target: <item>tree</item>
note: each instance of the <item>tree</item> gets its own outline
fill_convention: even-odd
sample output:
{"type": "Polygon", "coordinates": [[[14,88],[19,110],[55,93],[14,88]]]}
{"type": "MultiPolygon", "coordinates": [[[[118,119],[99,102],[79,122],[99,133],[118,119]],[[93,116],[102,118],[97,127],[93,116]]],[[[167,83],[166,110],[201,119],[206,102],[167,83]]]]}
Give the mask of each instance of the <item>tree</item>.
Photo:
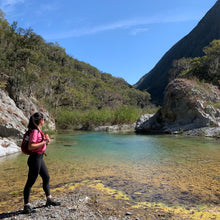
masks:
{"type": "Polygon", "coordinates": [[[186,77],[188,78],[194,76],[192,77],[197,77],[198,79],[203,80],[209,83],[216,85],[220,88],[220,40],[214,40],[207,46],[203,49],[205,55],[201,57],[196,57],[192,59],[188,58],[187,59],[183,58],[174,62],[173,67],[170,71],[171,76],[171,80],[177,77],[186,77]]]}
{"type": "Polygon", "coordinates": [[[12,32],[14,32],[15,33],[17,29],[17,24],[19,24],[15,21],[13,21],[12,25],[11,23],[11,28],[12,32]]]}
{"type": "Polygon", "coordinates": [[[172,80],[176,78],[180,77],[181,74],[185,74],[183,73],[188,70],[189,68],[190,70],[191,64],[192,59],[190,58],[182,58],[178,60],[174,60],[173,63],[172,68],[169,72],[170,76],[170,80],[172,80]]]}

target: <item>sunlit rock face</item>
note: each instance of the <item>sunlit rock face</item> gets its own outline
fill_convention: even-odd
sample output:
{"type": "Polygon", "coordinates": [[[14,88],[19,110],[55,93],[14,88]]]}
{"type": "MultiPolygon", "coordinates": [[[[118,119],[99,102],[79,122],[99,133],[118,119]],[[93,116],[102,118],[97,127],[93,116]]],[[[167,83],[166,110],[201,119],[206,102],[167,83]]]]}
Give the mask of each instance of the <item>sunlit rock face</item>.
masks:
{"type": "Polygon", "coordinates": [[[55,130],[55,125],[54,121],[46,110],[38,107],[32,100],[25,97],[21,94],[21,100],[19,100],[19,104],[16,105],[16,104],[13,99],[12,100],[4,90],[0,90],[0,137],[10,137],[21,138],[27,128],[28,122],[30,115],[34,113],[35,112],[39,111],[43,112],[45,119],[46,117],[46,122],[45,129],[55,130]]]}
{"type": "Polygon", "coordinates": [[[5,137],[9,137],[11,136],[20,138],[24,132],[28,122],[28,120],[27,118],[23,113],[16,105],[14,101],[2,90],[0,90],[0,136],[5,137]]]}

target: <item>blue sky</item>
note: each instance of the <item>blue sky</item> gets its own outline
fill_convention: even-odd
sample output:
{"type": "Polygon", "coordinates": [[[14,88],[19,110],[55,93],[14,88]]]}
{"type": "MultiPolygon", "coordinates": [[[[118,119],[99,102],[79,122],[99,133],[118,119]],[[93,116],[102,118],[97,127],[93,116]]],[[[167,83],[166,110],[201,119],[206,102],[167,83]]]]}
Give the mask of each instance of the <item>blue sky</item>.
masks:
{"type": "Polygon", "coordinates": [[[6,14],[5,18],[11,23],[17,21],[19,27],[27,28],[31,27],[35,33],[39,34],[48,42],[58,42],[61,47],[65,48],[66,52],[73,57],[81,61],[91,64],[100,70],[125,79],[130,84],[135,84],[139,79],[153,68],[166,51],[170,49],[174,44],[191,31],[211,7],[215,4],[216,0],[145,0],[41,0],[0,0],[0,7],[6,14]]]}

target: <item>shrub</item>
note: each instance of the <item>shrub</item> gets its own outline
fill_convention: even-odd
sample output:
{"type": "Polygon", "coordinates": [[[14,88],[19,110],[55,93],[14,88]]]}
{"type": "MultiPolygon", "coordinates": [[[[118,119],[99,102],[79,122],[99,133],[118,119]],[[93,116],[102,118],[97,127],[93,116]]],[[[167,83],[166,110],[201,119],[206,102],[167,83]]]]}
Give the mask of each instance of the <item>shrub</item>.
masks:
{"type": "MultiPolygon", "coordinates": [[[[139,117],[143,114],[147,112],[147,113],[152,113],[153,110],[151,109],[150,108],[151,112],[148,112],[145,108],[145,110],[133,107],[134,106],[120,106],[119,108],[115,109],[95,109],[82,111],[76,110],[72,111],[68,110],[69,109],[63,110],[61,109],[57,111],[56,116],[57,124],[58,128],[62,128],[75,129],[81,127],[85,129],[89,129],[98,126],[106,125],[127,124],[136,122],[139,117]]],[[[154,109],[155,113],[156,109],[154,109]]]]}

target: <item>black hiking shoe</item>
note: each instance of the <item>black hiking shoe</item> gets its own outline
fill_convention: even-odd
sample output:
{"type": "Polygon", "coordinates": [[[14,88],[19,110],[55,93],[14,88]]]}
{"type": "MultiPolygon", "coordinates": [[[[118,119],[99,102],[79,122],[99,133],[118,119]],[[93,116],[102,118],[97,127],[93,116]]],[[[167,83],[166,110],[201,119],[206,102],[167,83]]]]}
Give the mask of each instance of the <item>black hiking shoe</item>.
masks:
{"type": "Polygon", "coordinates": [[[50,206],[57,206],[61,205],[61,203],[54,200],[55,199],[50,198],[49,199],[48,198],[45,206],[47,207],[50,206]]]}
{"type": "Polygon", "coordinates": [[[32,209],[30,205],[24,205],[24,208],[22,213],[25,214],[37,213],[36,212],[36,210],[32,209]]]}

